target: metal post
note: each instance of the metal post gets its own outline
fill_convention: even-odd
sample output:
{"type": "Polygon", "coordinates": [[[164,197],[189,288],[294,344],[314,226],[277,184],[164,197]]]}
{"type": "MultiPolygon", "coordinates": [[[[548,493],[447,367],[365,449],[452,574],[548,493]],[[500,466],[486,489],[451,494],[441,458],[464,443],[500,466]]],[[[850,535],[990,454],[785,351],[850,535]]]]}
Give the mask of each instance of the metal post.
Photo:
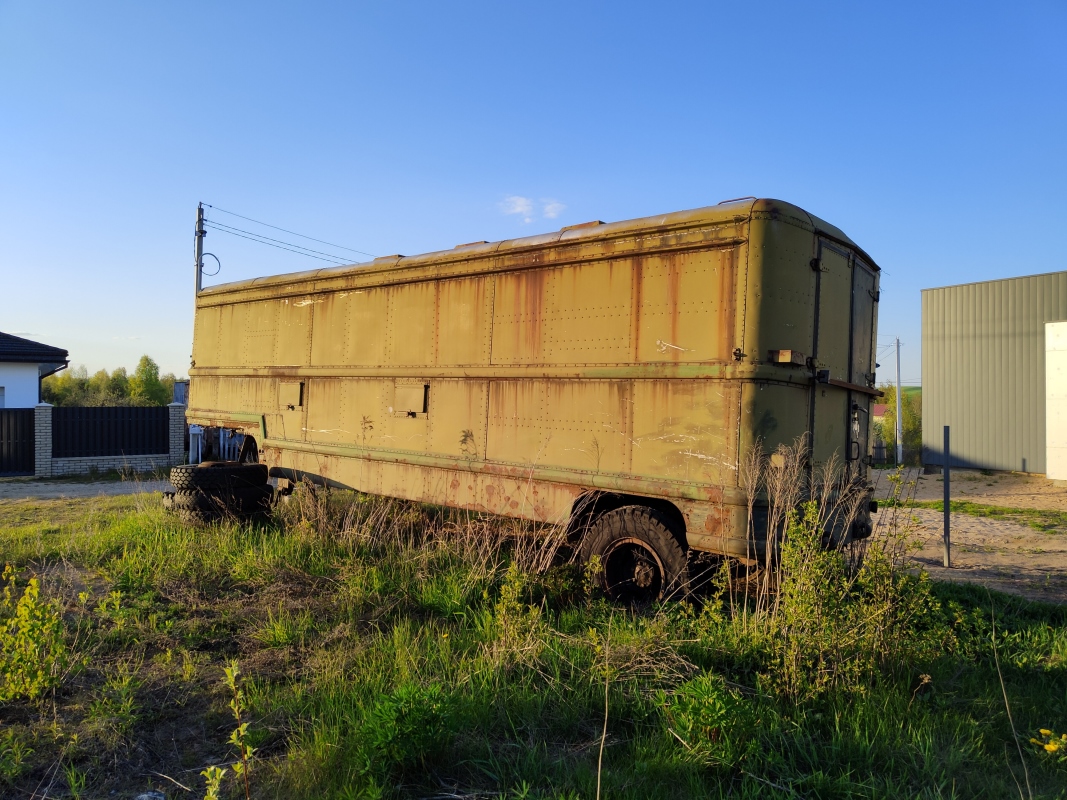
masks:
{"type": "Polygon", "coordinates": [[[203,204],[199,203],[198,205],[194,238],[194,252],[196,272],[195,291],[197,296],[201,292],[202,286],[202,274],[203,242],[206,232],[204,226],[204,221],[203,204]]]}
{"type": "Polygon", "coordinates": [[[896,338],[896,412],[895,427],[896,449],[896,460],[898,467],[903,461],[902,422],[901,380],[900,363],[900,345],[899,338],[896,338]]]}
{"type": "Polygon", "coordinates": [[[950,568],[950,494],[950,464],[951,460],[950,451],[950,429],[947,424],[944,428],[943,467],[943,524],[944,568],[950,568]]]}

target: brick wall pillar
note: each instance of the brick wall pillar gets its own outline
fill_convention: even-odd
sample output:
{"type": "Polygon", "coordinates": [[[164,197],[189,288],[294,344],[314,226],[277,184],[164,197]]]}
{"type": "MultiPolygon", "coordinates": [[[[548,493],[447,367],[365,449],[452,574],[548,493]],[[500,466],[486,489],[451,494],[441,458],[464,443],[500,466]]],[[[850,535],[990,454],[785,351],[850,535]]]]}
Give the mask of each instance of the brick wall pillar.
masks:
{"type": "Polygon", "coordinates": [[[35,477],[52,477],[52,405],[47,403],[39,403],[35,407],[35,477]]]}
{"type": "Polygon", "coordinates": [[[185,419],[186,405],[179,403],[172,403],[168,405],[169,411],[169,445],[170,462],[173,465],[185,463],[185,435],[186,423],[185,419]]]}

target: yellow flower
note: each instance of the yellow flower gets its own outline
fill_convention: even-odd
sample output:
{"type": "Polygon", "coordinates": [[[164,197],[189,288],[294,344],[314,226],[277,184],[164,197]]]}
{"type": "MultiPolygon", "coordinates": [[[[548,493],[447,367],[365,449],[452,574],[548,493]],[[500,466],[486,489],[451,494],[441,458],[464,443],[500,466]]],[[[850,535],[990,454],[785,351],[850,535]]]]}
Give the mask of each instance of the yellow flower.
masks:
{"type": "Polygon", "coordinates": [[[1044,749],[1048,752],[1056,752],[1060,747],[1060,745],[1055,743],[1051,743],[1044,745],[1044,749]]]}
{"type": "Polygon", "coordinates": [[[1030,742],[1036,745],[1043,745],[1043,742],[1042,742],[1035,738],[1030,738],[1030,742]]]}
{"type": "Polygon", "coordinates": [[[1040,728],[1039,733],[1044,736],[1050,736],[1052,733],[1052,731],[1048,729],[1041,729],[1040,728]]]}

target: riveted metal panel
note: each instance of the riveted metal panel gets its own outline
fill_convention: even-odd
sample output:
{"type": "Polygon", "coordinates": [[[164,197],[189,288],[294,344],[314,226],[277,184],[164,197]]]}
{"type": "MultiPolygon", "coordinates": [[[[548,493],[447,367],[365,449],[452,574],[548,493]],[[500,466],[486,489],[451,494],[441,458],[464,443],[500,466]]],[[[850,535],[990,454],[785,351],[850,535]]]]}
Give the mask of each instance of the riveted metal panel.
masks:
{"type": "Polygon", "coordinates": [[[1067,320],[1067,272],[1054,273],[922,290],[923,463],[943,465],[943,425],[951,426],[952,464],[966,467],[1044,473],[1046,469],[1045,438],[1045,322],[1067,320]]]}
{"type": "Polygon", "coordinates": [[[472,277],[463,279],[441,281],[438,285],[435,334],[436,338],[436,364],[444,366],[488,365],[490,360],[495,283],[492,277],[472,277]]]}
{"type": "Polygon", "coordinates": [[[738,247],[633,259],[637,336],[636,363],[731,361],[731,351],[737,346],[735,326],[737,310],[734,288],[737,284],[738,247]]]}

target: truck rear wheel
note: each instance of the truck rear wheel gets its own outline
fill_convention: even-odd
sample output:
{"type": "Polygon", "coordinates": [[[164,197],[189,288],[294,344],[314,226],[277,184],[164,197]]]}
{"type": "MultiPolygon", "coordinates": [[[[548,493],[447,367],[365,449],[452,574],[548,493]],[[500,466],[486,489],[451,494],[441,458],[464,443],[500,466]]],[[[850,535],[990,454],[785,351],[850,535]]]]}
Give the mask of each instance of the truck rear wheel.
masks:
{"type": "Polygon", "coordinates": [[[603,514],[592,525],[582,544],[582,558],[587,562],[594,556],[600,557],[601,569],[598,580],[602,589],[613,600],[640,605],[663,599],[681,597],[687,592],[688,582],[686,550],[673,530],[666,515],[645,506],[626,506],[603,514]]]}

